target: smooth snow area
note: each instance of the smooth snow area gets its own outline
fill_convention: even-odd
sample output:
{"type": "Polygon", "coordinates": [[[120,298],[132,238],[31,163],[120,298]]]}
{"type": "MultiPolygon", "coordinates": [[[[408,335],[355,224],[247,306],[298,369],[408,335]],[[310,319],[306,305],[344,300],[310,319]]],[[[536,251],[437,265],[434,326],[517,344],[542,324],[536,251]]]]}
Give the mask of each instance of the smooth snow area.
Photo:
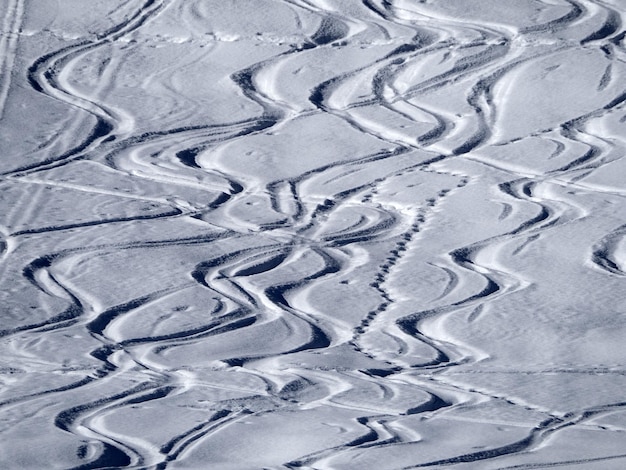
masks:
{"type": "Polygon", "coordinates": [[[626,468],[626,8],[623,0],[1,0],[0,49],[0,469],[253,469],[396,470],[427,467],[481,470],[555,468],[618,470],[626,468]]]}

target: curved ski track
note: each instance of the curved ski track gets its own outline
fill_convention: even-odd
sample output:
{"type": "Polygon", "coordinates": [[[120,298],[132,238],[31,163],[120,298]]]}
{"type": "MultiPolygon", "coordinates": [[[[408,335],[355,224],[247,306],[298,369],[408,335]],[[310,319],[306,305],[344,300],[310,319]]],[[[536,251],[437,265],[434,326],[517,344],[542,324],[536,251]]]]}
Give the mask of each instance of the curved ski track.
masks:
{"type": "MultiPolygon", "coordinates": [[[[0,121],[10,119],[3,105],[18,86],[11,76],[22,73],[32,93],[44,96],[74,112],[63,138],[73,144],[37,159],[19,159],[0,181],[8,197],[1,202],[7,214],[0,222],[0,273],[4,287],[2,390],[2,468],[32,468],[49,461],[57,468],[314,468],[571,468],[623,464],[626,401],[604,394],[558,405],[489,379],[489,374],[563,378],[576,374],[623,382],[623,363],[590,358],[507,364],[489,343],[460,334],[482,328],[496,339],[515,338],[513,326],[496,335],[496,326],[519,323],[520,340],[552,321],[553,306],[517,318],[513,309],[537,308],[536,295],[556,272],[562,287],[578,258],[581,269],[571,273],[574,282],[605,286],[602,310],[623,318],[626,237],[624,188],[612,183],[611,172],[624,171],[626,91],[618,86],[626,71],[625,12],[617,0],[520,1],[520,24],[493,15],[473,2],[385,1],[268,0],[249,12],[260,27],[277,22],[276,32],[236,32],[243,19],[229,6],[215,21],[210,13],[220,2],[161,0],[120,1],[100,27],[19,68],[23,15],[37,8],[35,1],[10,0],[0,39],[0,121]],[[169,47],[206,48],[198,60],[226,70],[224,50],[243,55],[214,87],[233,97],[232,119],[218,120],[187,96],[188,112],[165,112],[141,124],[117,91],[124,54],[153,54],[150,39],[169,47]],[[606,65],[597,84],[595,105],[547,123],[531,109],[519,111],[518,119],[539,124],[507,130],[510,96],[534,66],[569,55],[592,56],[606,65]],[[109,81],[92,92],[80,83],[84,67],[102,54],[119,56],[90,72],[109,81]],[[567,447],[568,437],[595,434],[588,451],[567,447]],[[182,38],[153,32],[173,24],[183,24],[182,38]],[[26,444],[21,436],[34,431],[42,445],[26,444]],[[282,23],[295,25],[284,39],[277,35],[282,23]],[[616,445],[590,450],[602,438],[616,445]],[[528,144],[528,160],[513,157],[528,144]],[[551,266],[544,278],[535,262],[551,266]],[[456,440],[445,436],[445,424],[455,431],[456,440]],[[573,243],[568,255],[555,245],[573,243]],[[576,230],[591,232],[572,241],[576,230]]],[[[178,68],[174,65],[151,76],[177,100],[178,68]]]]}

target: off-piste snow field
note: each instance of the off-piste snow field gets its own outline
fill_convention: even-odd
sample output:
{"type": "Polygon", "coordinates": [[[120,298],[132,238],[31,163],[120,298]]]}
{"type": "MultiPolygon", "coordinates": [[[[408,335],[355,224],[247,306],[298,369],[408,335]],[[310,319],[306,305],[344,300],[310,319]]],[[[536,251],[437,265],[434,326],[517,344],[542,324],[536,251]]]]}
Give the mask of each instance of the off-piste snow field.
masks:
{"type": "Polygon", "coordinates": [[[0,469],[218,469],[399,470],[425,468],[494,470],[550,468],[620,470],[626,468],[626,8],[623,0],[0,0],[0,469]]]}

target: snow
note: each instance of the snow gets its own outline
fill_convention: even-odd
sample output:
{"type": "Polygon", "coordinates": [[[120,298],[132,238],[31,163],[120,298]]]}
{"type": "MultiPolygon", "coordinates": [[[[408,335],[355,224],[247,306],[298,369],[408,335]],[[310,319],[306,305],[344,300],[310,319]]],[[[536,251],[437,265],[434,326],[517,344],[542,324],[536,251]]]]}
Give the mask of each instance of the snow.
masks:
{"type": "Polygon", "coordinates": [[[453,468],[482,470],[540,468],[622,469],[626,463],[625,363],[626,173],[625,11],[618,0],[361,0],[230,0],[6,0],[0,31],[0,465],[8,469],[72,468],[369,469],[453,468]]]}

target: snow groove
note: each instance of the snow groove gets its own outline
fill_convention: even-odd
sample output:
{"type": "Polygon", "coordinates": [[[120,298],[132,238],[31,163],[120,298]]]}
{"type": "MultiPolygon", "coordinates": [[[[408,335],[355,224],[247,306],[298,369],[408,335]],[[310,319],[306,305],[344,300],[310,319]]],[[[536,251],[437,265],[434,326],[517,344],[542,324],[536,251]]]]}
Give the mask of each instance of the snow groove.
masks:
{"type": "Polygon", "coordinates": [[[623,284],[626,267],[626,192],[623,187],[626,109],[624,8],[615,0],[432,1],[384,0],[260,0],[256,2],[220,2],[216,0],[118,0],[83,6],[70,0],[49,3],[9,0],[0,31],[0,120],[9,130],[0,130],[0,270],[2,315],[0,377],[0,468],[272,468],[344,469],[622,467],[625,434],[623,284]]]}

